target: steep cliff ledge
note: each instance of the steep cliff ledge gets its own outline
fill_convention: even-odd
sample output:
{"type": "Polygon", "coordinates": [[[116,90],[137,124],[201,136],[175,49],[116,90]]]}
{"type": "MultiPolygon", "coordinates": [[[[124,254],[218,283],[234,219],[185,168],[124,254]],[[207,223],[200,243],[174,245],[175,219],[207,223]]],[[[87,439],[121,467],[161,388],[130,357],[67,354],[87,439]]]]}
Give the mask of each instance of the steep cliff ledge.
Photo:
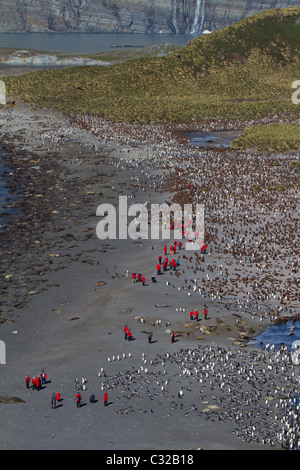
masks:
{"type": "Polygon", "coordinates": [[[184,33],[199,34],[206,29],[211,30],[219,29],[230,25],[246,17],[267,9],[299,5],[298,0],[261,0],[253,2],[253,0],[32,0],[28,2],[24,0],[2,0],[0,12],[0,32],[120,32],[143,33],[184,33]]]}

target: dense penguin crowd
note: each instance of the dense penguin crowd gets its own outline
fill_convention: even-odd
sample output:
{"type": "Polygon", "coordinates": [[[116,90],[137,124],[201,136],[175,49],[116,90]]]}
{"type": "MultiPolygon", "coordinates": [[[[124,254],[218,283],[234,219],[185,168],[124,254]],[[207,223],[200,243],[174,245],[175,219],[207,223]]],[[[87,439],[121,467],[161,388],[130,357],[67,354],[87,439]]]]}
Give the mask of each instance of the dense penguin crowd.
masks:
{"type": "Polygon", "coordinates": [[[176,418],[196,414],[200,420],[232,422],[232,432],[241,439],[247,442],[253,442],[290,449],[299,449],[299,413],[300,405],[298,368],[293,364],[287,347],[282,347],[278,350],[268,345],[261,350],[246,350],[198,345],[193,349],[182,349],[173,353],[167,353],[149,358],[143,353],[140,366],[110,376],[109,370],[98,375],[101,380],[101,389],[113,394],[118,414],[126,414],[138,412],[149,413],[159,412],[162,417],[168,416],[176,418]],[[176,382],[177,395],[173,390],[176,382]],[[192,391],[197,392],[197,399],[192,391]]]}

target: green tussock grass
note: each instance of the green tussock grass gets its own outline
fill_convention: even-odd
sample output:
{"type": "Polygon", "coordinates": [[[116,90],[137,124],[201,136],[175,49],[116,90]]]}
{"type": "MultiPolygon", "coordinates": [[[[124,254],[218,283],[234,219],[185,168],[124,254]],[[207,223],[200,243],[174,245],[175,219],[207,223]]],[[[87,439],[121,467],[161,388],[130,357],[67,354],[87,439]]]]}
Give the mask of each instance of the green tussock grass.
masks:
{"type": "MultiPolygon", "coordinates": [[[[257,148],[257,150],[266,151],[270,150],[281,151],[300,150],[300,124],[288,124],[282,123],[280,124],[258,125],[249,127],[244,130],[241,136],[240,136],[231,143],[232,148],[237,149],[257,148]]],[[[291,167],[296,168],[298,167],[298,162],[296,161],[291,163],[291,167]]]]}
{"type": "Polygon", "coordinates": [[[57,109],[66,114],[84,114],[88,113],[108,116],[115,120],[150,122],[179,122],[213,117],[234,118],[255,118],[276,113],[284,113],[297,117],[300,108],[291,102],[292,82],[300,78],[299,52],[300,18],[300,7],[267,11],[241,21],[229,27],[191,41],[184,47],[164,57],[149,57],[131,60],[106,67],[98,66],[39,71],[19,76],[5,78],[8,93],[19,98],[37,105],[57,109]]]}

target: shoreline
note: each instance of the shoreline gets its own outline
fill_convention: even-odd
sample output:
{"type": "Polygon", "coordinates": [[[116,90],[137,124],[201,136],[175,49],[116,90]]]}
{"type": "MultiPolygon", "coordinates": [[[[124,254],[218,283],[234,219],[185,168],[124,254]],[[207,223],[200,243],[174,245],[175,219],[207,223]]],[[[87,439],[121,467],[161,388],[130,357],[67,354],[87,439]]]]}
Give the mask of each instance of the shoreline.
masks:
{"type": "MultiPolygon", "coordinates": [[[[25,400],[24,404],[1,404],[2,422],[7,424],[0,431],[2,449],[23,448],[120,450],[125,449],[247,449],[279,447],[275,432],[262,444],[262,428],[252,437],[237,422],[227,394],[221,386],[221,359],[227,361],[226,374],[241,360],[250,371],[254,357],[260,374],[273,353],[249,346],[247,340],[252,329],[257,333],[268,325],[273,316],[246,309],[242,297],[233,293],[232,298],[214,299],[208,286],[204,291],[205,297],[193,290],[193,277],[214,276],[212,266],[222,264],[216,252],[209,252],[197,267],[194,258],[192,271],[188,257],[195,254],[182,251],[178,255],[182,277],[169,271],[157,277],[157,284],[151,284],[158,254],[162,254],[163,242],[148,240],[117,240],[101,241],[96,238],[96,207],[103,202],[117,203],[118,196],[125,193],[138,203],[171,201],[174,195],[181,198],[186,189],[187,173],[172,175],[177,167],[194,163],[195,152],[208,162],[221,157],[220,164],[244,153],[189,150],[164,126],[136,127],[88,118],[79,125],[75,117],[69,121],[56,112],[19,105],[6,113],[1,122],[7,129],[3,140],[14,147],[12,160],[15,183],[19,185],[23,196],[16,203],[25,215],[13,217],[13,222],[0,237],[3,244],[1,277],[1,315],[5,322],[0,324],[1,334],[7,349],[7,365],[1,365],[1,395],[17,396],[25,400]],[[36,374],[45,369],[51,382],[40,392],[25,389],[24,380],[25,373],[36,374]],[[86,406],[79,410],[74,406],[75,378],[87,377],[87,390],[82,392],[86,406]],[[181,370],[179,366],[191,353],[197,360],[205,357],[205,366],[215,364],[215,370],[191,370],[189,360],[181,370]],[[64,397],[60,409],[50,410],[50,396],[59,389],[64,397]],[[141,270],[146,276],[146,286],[131,281],[132,270],[141,270]],[[124,342],[123,329],[126,322],[131,327],[135,340],[124,342]],[[200,320],[190,322],[188,312],[192,306],[199,306],[200,320]],[[101,387],[108,392],[111,405],[103,411],[101,387]],[[201,310],[205,302],[209,304],[209,319],[204,321],[201,310]],[[94,407],[87,402],[92,390],[99,402],[94,407]],[[169,329],[177,333],[175,344],[170,344],[169,329]],[[148,345],[146,331],[153,330],[153,343],[148,345]],[[183,399],[177,397],[180,387],[185,387],[183,399]],[[97,375],[103,367],[107,377],[97,375]],[[24,433],[30,421],[30,429],[24,433]]],[[[262,425],[275,426],[276,387],[285,385],[285,375],[276,373],[274,367],[268,384],[261,385],[261,396],[253,396],[253,404],[243,401],[254,392],[248,384],[241,394],[242,407],[248,408],[262,425]],[[265,409],[260,403],[272,395],[265,409]]],[[[286,374],[292,374],[294,367],[284,351],[286,374]]],[[[228,265],[229,278],[235,268],[228,265]]],[[[245,385],[236,383],[236,390],[245,385]]],[[[255,159],[248,158],[248,166],[255,159]]]]}

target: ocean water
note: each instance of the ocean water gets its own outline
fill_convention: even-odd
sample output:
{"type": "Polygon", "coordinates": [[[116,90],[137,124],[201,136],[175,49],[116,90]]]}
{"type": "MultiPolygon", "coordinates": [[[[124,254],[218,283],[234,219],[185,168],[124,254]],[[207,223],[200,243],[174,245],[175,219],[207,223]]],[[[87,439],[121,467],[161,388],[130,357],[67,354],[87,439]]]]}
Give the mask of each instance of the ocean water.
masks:
{"type": "Polygon", "coordinates": [[[184,46],[191,40],[199,36],[198,35],[184,34],[141,34],[119,33],[0,33],[0,47],[38,50],[48,52],[58,52],[82,54],[101,52],[111,50],[115,47],[143,47],[156,44],[169,43],[184,46]]]}

